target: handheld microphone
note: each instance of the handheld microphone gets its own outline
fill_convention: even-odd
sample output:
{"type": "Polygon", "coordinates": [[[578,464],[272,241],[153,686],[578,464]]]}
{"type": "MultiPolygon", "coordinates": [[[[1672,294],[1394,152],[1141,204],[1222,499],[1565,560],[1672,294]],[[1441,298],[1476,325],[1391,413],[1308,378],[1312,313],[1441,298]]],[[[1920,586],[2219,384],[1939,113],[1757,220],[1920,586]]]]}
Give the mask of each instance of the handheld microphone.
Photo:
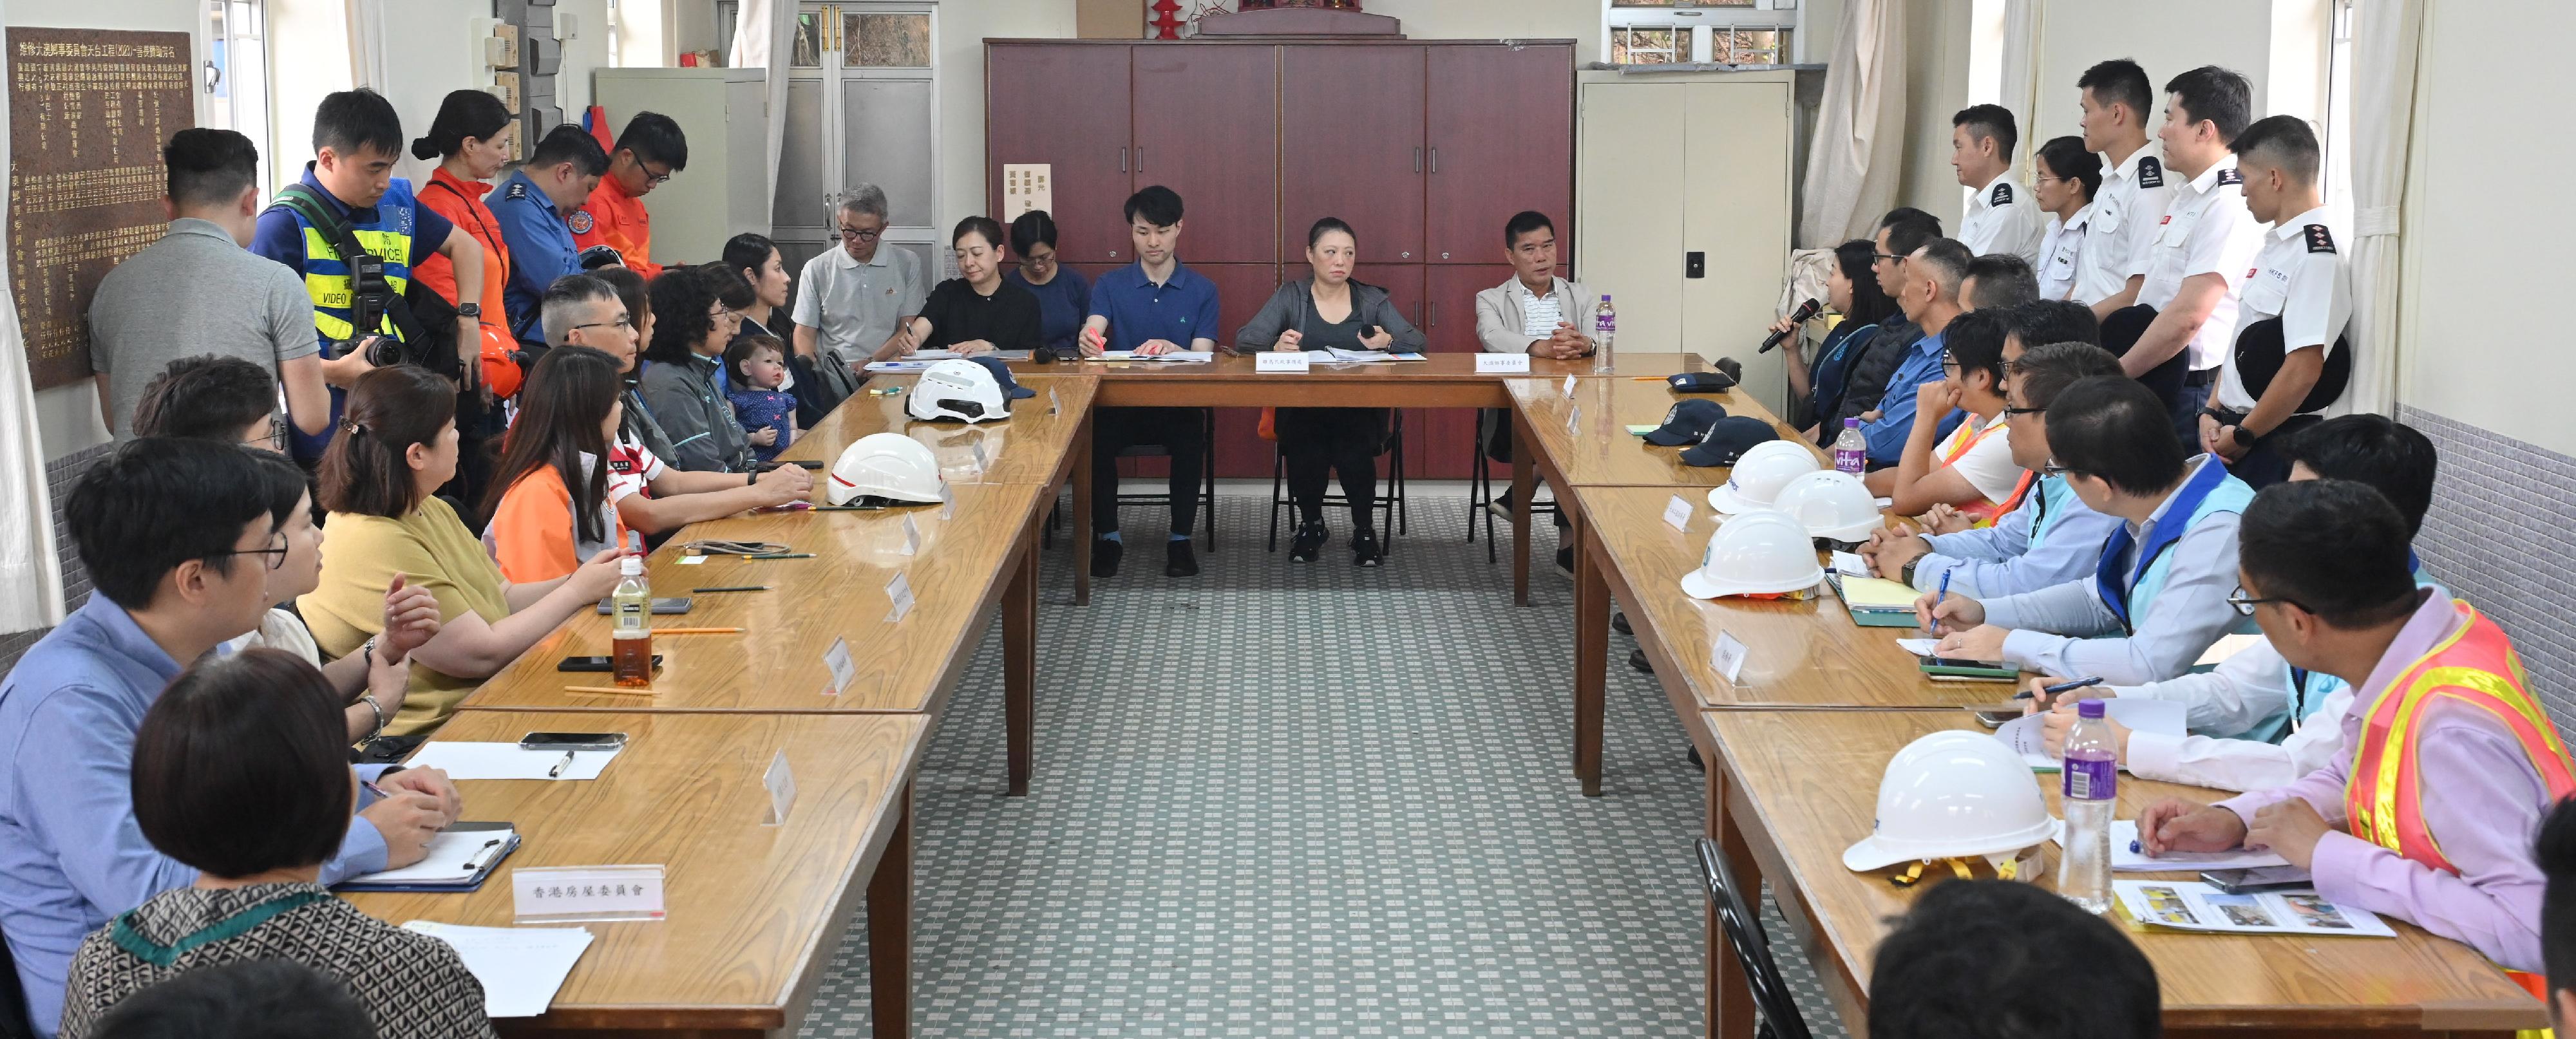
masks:
{"type": "MultiPolygon", "coordinates": [[[[1789,317],[1793,323],[1801,323],[1814,317],[1822,308],[1821,300],[1809,298],[1798,306],[1789,317]]],[[[1775,348],[1791,334],[1793,330],[1774,331],[1761,344],[1758,353],[1766,353],[1775,348]]]]}

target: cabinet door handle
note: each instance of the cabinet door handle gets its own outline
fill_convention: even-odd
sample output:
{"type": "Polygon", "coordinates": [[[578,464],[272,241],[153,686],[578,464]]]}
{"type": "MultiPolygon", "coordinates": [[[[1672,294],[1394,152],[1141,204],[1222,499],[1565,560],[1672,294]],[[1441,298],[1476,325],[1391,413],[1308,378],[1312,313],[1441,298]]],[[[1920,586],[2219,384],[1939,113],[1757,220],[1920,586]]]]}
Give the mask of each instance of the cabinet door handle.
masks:
{"type": "Polygon", "coordinates": [[[1135,146],[1135,172],[1140,173],[1144,172],[1145,162],[1145,148],[1141,145],[1135,146]]]}
{"type": "Polygon", "coordinates": [[[1432,174],[1437,174],[1439,171],[1439,165],[1438,161],[1439,153],[1437,147],[1432,147],[1429,151],[1429,169],[1432,174]]]}
{"type": "Polygon", "coordinates": [[[1425,301],[1426,313],[1424,328],[1435,327],[1437,323],[1436,310],[1436,302],[1425,301]]]}
{"type": "Polygon", "coordinates": [[[1413,149],[1413,172],[1418,175],[1423,172],[1423,148],[1416,145],[1413,149]]]}
{"type": "Polygon", "coordinates": [[[1119,172],[1124,173],[1129,172],[1128,148],[1123,146],[1120,150],[1120,168],[1119,172]]]}

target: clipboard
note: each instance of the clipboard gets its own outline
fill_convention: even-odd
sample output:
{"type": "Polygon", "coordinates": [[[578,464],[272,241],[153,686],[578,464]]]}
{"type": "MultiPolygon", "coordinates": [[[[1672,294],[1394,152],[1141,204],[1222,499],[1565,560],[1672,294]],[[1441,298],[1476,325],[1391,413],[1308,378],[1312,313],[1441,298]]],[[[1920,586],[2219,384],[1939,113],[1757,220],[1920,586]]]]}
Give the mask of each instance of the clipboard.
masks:
{"type": "MultiPolygon", "coordinates": [[[[458,822],[439,832],[439,839],[455,838],[452,843],[480,845],[477,835],[498,832],[508,832],[507,840],[493,853],[487,853],[474,873],[466,877],[450,880],[369,879],[402,872],[391,870],[348,880],[332,887],[337,892],[469,893],[479,890],[524,841],[524,835],[517,832],[511,822],[458,822]]],[[[432,855],[437,856],[438,839],[434,839],[432,855]]]]}

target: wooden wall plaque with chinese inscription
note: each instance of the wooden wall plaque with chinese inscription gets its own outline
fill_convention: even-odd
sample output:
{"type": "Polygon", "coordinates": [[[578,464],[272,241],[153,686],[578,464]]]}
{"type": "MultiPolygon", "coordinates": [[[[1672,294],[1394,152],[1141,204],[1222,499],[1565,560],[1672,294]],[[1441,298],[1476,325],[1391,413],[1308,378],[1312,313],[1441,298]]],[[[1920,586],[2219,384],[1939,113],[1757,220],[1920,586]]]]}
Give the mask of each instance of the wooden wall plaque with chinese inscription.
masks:
{"type": "Polygon", "coordinates": [[[6,35],[10,93],[9,270],[35,387],[44,388],[89,379],[91,374],[86,311],[98,283],[113,266],[161,237],[165,227],[163,146],[174,132],[194,126],[191,39],[185,32],[148,32],[10,27],[6,35]]]}

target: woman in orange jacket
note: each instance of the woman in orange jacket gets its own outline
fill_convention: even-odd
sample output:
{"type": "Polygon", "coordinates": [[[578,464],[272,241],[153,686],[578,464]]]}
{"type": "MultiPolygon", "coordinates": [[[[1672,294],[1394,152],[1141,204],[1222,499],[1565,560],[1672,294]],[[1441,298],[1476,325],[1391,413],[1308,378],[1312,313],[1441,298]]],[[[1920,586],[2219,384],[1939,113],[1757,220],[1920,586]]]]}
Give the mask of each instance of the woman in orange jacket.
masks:
{"type": "Polygon", "coordinates": [[[432,256],[414,266],[414,277],[456,306],[478,306],[482,338],[482,376],[496,400],[514,394],[523,376],[511,352],[517,348],[510,334],[502,294],[511,261],[497,221],[482,200],[491,187],[484,181],[496,176],[509,157],[510,114],[498,99],[481,90],[463,89],[448,93],[426,136],[414,140],[410,149],[416,158],[440,161],[425,187],[416,193],[423,205],[443,215],[483,246],[485,270],[480,300],[459,300],[453,266],[445,256],[432,256]]]}

